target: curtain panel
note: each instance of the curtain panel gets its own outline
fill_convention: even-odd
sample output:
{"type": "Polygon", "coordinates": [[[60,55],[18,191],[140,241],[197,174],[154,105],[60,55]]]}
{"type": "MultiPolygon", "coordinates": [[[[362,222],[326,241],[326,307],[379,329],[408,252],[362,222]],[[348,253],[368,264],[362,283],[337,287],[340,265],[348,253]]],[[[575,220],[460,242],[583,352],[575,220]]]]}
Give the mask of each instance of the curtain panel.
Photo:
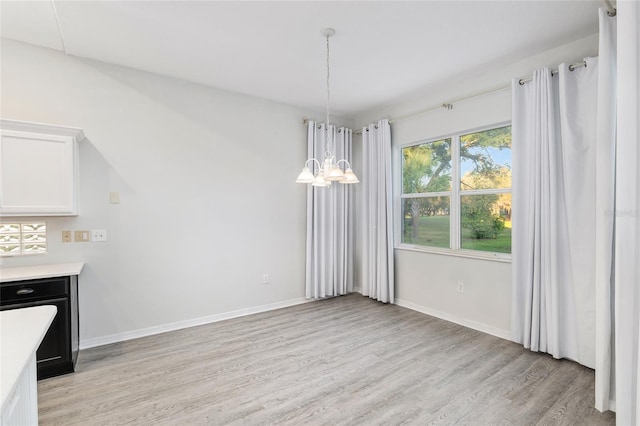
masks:
{"type": "Polygon", "coordinates": [[[616,68],[617,90],[617,122],[615,224],[615,369],[616,423],[622,425],[640,424],[640,220],[640,38],[640,3],[636,1],[619,1],[617,19],[617,64],[616,68]]]}
{"type": "Polygon", "coordinates": [[[556,357],[568,357],[589,366],[590,348],[584,343],[584,325],[593,324],[590,303],[579,294],[592,285],[595,310],[595,406],[599,411],[616,410],[616,424],[640,424],[640,262],[640,12],[640,2],[620,0],[616,17],[609,16],[604,9],[600,10],[600,29],[597,80],[597,111],[595,115],[575,114],[581,103],[591,100],[590,89],[580,88],[580,81],[573,85],[584,99],[562,98],[572,92],[571,85],[562,90],[563,66],[560,70],[558,103],[554,101],[555,89],[545,69],[540,77],[534,72],[534,81],[540,83],[523,90],[514,83],[514,184],[513,331],[514,339],[533,349],[550,352],[556,357]],[[580,191],[577,170],[568,163],[572,160],[585,170],[586,188],[596,188],[593,209],[587,209],[592,200],[588,193],[573,201],[567,196],[580,191]],[[576,230],[583,228],[582,244],[576,248],[576,230]],[[581,215],[576,221],[575,201],[582,202],[581,215]],[[596,122],[594,146],[591,142],[591,122],[596,122]],[[531,175],[531,166],[540,172],[539,178],[531,175]],[[576,265],[586,274],[576,275],[576,265]],[[593,254],[593,267],[586,261],[593,254]],[[595,161],[588,159],[595,150],[595,161]],[[562,118],[571,109],[574,114],[562,118]],[[581,135],[576,130],[589,133],[581,135]]]}
{"type": "Polygon", "coordinates": [[[552,76],[549,67],[534,71],[532,81],[520,86],[518,79],[513,82],[513,161],[514,167],[513,188],[513,293],[512,328],[514,340],[535,351],[548,352],[556,358],[568,358],[593,368],[595,363],[595,279],[595,239],[596,131],[598,58],[586,58],[586,66],[570,70],[567,64],[560,64],[558,75],[552,76]]]}
{"type": "Polygon", "coordinates": [[[362,129],[363,149],[363,217],[363,228],[362,291],[364,295],[385,303],[394,303],[394,254],[391,170],[391,133],[389,121],[385,119],[362,129]]]}
{"type": "Polygon", "coordinates": [[[614,252],[615,188],[616,117],[616,18],[609,16],[606,9],[602,8],[599,12],[599,47],[596,153],[596,178],[595,269],[595,365],[595,408],[602,412],[613,408],[612,403],[615,399],[615,384],[613,350],[614,298],[613,264],[614,252]]]}
{"type": "MultiPolygon", "coordinates": [[[[307,194],[306,284],[306,297],[315,299],[343,295],[353,292],[353,266],[354,234],[352,185],[345,185],[336,182],[327,188],[308,185],[307,194]]],[[[324,159],[328,134],[331,135],[332,151],[337,158],[352,161],[352,130],[347,128],[336,128],[330,125],[327,133],[326,124],[309,121],[308,126],[308,158],[324,159]]]]}

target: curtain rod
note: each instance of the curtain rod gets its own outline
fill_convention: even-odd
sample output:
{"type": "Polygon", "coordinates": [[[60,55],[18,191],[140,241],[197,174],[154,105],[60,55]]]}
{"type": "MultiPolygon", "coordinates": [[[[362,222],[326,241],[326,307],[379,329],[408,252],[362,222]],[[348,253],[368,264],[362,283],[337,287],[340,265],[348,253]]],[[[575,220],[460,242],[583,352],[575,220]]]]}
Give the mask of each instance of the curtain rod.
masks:
{"type": "Polygon", "coordinates": [[[389,120],[390,124],[394,122],[403,120],[431,112],[443,108],[449,110],[453,110],[453,104],[459,102],[477,97],[507,89],[511,87],[511,85],[503,85],[467,96],[450,101],[437,106],[435,106],[416,112],[394,118],[389,120]]]}
{"type": "MultiPolygon", "coordinates": [[[[389,120],[390,124],[394,122],[410,118],[444,108],[448,110],[453,110],[453,104],[481,96],[511,88],[511,84],[507,84],[470,95],[450,101],[438,106],[430,107],[430,108],[413,113],[402,116],[389,120]]],[[[569,68],[572,72],[576,68],[586,66],[586,61],[581,62],[570,65],[569,68]]],[[[522,85],[533,79],[530,77],[528,78],[519,80],[520,84],[522,85]]],[[[554,75],[558,73],[558,70],[552,70],[551,74],[554,75]]]]}
{"type": "MultiPolygon", "coordinates": [[[[586,67],[587,65],[586,61],[582,61],[574,64],[569,65],[568,70],[572,71],[577,68],[582,67],[586,67]]],[[[526,84],[528,82],[532,81],[532,77],[527,77],[529,78],[524,78],[519,80],[519,84],[522,85],[526,84]]],[[[552,76],[558,74],[559,70],[552,70],[551,73],[552,76]]]]}
{"type": "MultiPolygon", "coordinates": [[[[390,124],[396,121],[402,120],[427,113],[433,111],[443,108],[449,110],[453,110],[453,103],[455,103],[470,99],[481,96],[491,93],[504,90],[510,88],[511,84],[502,86],[476,93],[472,95],[459,98],[449,102],[423,110],[406,115],[397,117],[388,121],[390,124]]],[[[310,120],[306,118],[303,118],[303,125],[307,125],[310,120]]],[[[356,131],[353,131],[353,134],[359,135],[363,133],[360,129],[356,131]]]]}
{"type": "MultiPolygon", "coordinates": [[[[427,113],[433,111],[443,108],[449,110],[453,110],[453,104],[459,102],[481,96],[495,92],[501,91],[507,89],[511,87],[510,83],[509,85],[505,85],[477,93],[450,101],[437,106],[431,107],[427,109],[416,112],[406,115],[397,117],[388,121],[390,124],[396,121],[402,120],[427,113]]],[[[306,126],[311,120],[307,118],[303,118],[302,123],[306,126]]],[[[353,134],[362,134],[361,130],[353,131],[353,134]]]]}
{"type": "MultiPolygon", "coordinates": [[[[306,126],[307,126],[310,121],[316,121],[307,118],[303,118],[302,121],[303,125],[306,126]]],[[[347,127],[345,126],[338,126],[335,124],[331,124],[332,126],[337,128],[338,130],[343,127],[347,127]]]]}
{"type": "MultiPolygon", "coordinates": [[[[511,88],[511,84],[501,86],[483,91],[447,102],[440,105],[431,107],[423,110],[394,118],[389,120],[390,125],[392,123],[428,113],[443,108],[449,110],[453,110],[453,104],[463,101],[486,95],[492,93],[497,92],[511,88]]],[[[569,65],[569,70],[572,71],[576,68],[587,66],[586,62],[582,61],[574,64],[569,65]]],[[[528,78],[519,79],[519,83],[523,85],[532,80],[532,76],[528,78]]],[[[307,125],[310,120],[306,118],[303,118],[303,125],[307,125]]],[[[357,130],[352,133],[358,135],[362,134],[362,130],[357,130]]],[[[552,70],[550,74],[556,75],[559,70],[552,70]]]]}
{"type": "Polygon", "coordinates": [[[608,15],[612,17],[616,16],[617,12],[615,8],[612,4],[610,0],[604,0],[604,2],[608,11],[608,15]]]}

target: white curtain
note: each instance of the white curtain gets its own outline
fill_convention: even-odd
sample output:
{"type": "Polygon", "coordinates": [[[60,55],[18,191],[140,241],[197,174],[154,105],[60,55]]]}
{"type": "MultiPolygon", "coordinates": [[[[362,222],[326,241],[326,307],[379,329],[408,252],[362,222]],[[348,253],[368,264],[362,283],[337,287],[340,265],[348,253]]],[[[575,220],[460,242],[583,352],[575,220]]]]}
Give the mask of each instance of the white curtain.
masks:
{"type": "Polygon", "coordinates": [[[602,8],[600,12],[598,87],[596,161],[596,212],[595,235],[596,240],[595,251],[595,307],[596,311],[595,338],[595,407],[602,412],[613,408],[612,403],[615,399],[613,352],[613,314],[614,310],[613,259],[613,249],[615,185],[616,119],[616,18],[609,16],[606,9],[602,8]]]}
{"type": "MultiPolygon", "coordinates": [[[[307,199],[307,235],[306,258],[306,298],[321,298],[342,295],[353,292],[353,260],[354,234],[351,186],[334,182],[329,188],[308,186],[307,199]]],[[[329,125],[332,153],[339,159],[345,159],[351,162],[352,148],[352,130],[347,128],[337,128],[329,125]]],[[[327,133],[325,124],[311,121],[308,124],[308,156],[321,160],[325,157],[327,133]]]]}
{"type": "Polygon", "coordinates": [[[616,187],[615,262],[615,344],[616,388],[616,422],[622,425],[640,424],[640,245],[640,82],[640,1],[618,1],[617,30],[617,118],[616,187]]]}
{"type": "Polygon", "coordinates": [[[392,195],[391,174],[391,133],[389,121],[385,119],[362,129],[363,147],[363,171],[362,175],[363,197],[363,233],[362,290],[363,294],[379,301],[387,303],[394,303],[394,269],[392,195]]]}
{"type": "Polygon", "coordinates": [[[514,340],[535,351],[548,352],[556,358],[568,358],[593,368],[595,363],[595,279],[595,245],[596,127],[596,114],[598,58],[586,58],[587,65],[571,71],[567,64],[560,64],[558,75],[552,76],[549,67],[534,71],[533,80],[521,86],[516,79],[513,83],[513,236],[513,292],[512,329],[514,340]]]}

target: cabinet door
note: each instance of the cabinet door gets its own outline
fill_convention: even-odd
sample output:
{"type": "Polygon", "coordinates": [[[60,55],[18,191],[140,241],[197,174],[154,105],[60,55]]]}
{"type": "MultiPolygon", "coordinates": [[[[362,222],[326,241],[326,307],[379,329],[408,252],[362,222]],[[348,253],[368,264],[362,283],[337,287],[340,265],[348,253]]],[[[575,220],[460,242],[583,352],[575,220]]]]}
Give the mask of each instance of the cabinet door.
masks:
{"type": "Polygon", "coordinates": [[[76,215],[76,160],[75,140],[72,136],[46,134],[2,129],[0,145],[0,215],[5,216],[68,215],[76,215]]]}
{"type": "Polygon", "coordinates": [[[63,363],[69,363],[71,360],[70,356],[69,325],[69,303],[68,299],[55,299],[49,301],[37,303],[44,305],[55,305],[58,311],[50,327],[37,351],[37,361],[39,369],[51,365],[63,363]]]}
{"type": "Polygon", "coordinates": [[[65,298],[58,298],[54,299],[28,302],[17,304],[1,306],[0,310],[5,310],[18,309],[36,306],[47,305],[53,305],[57,307],[57,312],[37,351],[37,372],[38,379],[50,377],[60,374],[73,371],[71,348],[69,299],[65,298]]]}
{"type": "Polygon", "coordinates": [[[61,126],[0,119],[0,216],[57,216],[76,215],[78,163],[77,156],[77,144],[86,138],[81,129],[61,126]]]}

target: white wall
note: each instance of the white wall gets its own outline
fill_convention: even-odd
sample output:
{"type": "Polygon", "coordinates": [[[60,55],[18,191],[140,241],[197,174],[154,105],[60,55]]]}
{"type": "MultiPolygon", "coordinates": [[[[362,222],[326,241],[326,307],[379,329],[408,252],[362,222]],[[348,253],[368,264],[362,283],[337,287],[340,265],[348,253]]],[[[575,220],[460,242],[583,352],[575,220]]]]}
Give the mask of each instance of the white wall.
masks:
{"type": "Polygon", "coordinates": [[[79,216],[64,218],[47,218],[49,244],[48,255],[2,259],[3,267],[84,260],[86,267],[80,277],[80,312],[81,348],[245,312],[302,302],[304,295],[305,211],[306,187],[293,183],[306,157],[306,130],[301,120],[314,114],[285,105],[111,65],[67,56],[60,52],[5,40],[1,43],[1,117],[82,128],[89,139],[80,145],[80,183],[79,216]],[[62,229],[107,229],[108,243],[60,243],[62,229]],[[120,192],[120,205],[108,204],[108,192],[120,192]],[[270,285],[262,284],[262,273],[270,273],[270,285]]]}
{"type": "MultiPolygon", "coordinates": [[[[397,303],[411,308],[505,338],[510,337],[511,283],[511,264],[503,262],[413,251],[395,248],[396,290],[397,303]],[[464,294],[457,293],[457,282],[464,282],[464,294]]],[[[437,86],[426,88],[400,103],[387,105],[362,114],[356,120],[360,127],[384,117],[391,119],[424,110],[509,84],[512,77],[528,77],[535,68],[545,66],[555,67],[562,62],[574,63],[587,56],[597,56],[597,34],[516,63],[503,62],[489,65],[475,75],[457,76],[437,86]]],[[[454,103],[454,110],[437,109],[428,113],[405,119],[396,119],[392,124],[392,142],[395,156],[399,155],[400,146],[456,132],[511,120],[511,94],[508,88],[454,103]]],[[[400,177],[396,168],[394,178],[400,177]]],[[[355,164],[361,164],[361,157],[355,164]]],[[[360,253],[355,256],[360,259],[360,253]]]]}

